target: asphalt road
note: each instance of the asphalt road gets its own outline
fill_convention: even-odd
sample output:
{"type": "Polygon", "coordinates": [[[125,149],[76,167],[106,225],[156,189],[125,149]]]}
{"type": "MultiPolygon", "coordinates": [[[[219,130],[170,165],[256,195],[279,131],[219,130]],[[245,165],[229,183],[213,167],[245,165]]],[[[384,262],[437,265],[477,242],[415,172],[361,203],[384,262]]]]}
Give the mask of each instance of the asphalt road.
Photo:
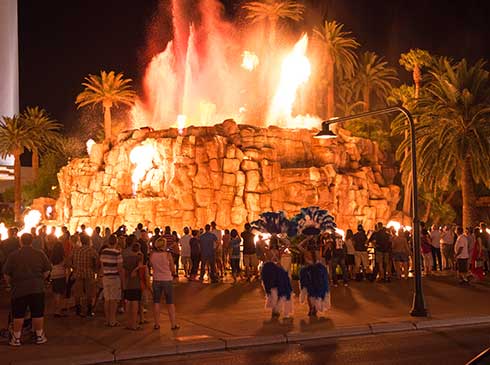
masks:
{"type": "Polygon", "coordinates": [[[490,346],[490,326],[479,326],[475,327],[460,327],[444,329],[356,337],[309,342],[298,344],[266,346],[248,349],[177,356],[120,362],[119,364],[165,365],[169,364],[190,365],[239,365],[243,364],[264,365],[285,365],[356,364],[425,365],[432,364],[455,365],[464,364],[486,348],[490,346]]]}

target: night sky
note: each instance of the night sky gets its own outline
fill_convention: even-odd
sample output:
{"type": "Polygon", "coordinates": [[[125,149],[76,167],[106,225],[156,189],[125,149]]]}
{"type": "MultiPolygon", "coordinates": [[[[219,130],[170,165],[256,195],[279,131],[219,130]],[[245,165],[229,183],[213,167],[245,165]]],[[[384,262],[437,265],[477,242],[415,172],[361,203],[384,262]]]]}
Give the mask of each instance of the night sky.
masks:
{"type": "MultiPolygon", "coordinates": [[[[165,44],[148,46],[148,34],[159,30],[150,27],[158,7],[159,0],[47,0],[43,1],[19,0],[20,109],[30,105],[38,105],[48,110],[51,115],[69,128],[75,126],[80,116],[74,104],[75,96],[82,90],[81,81],[90,73],[97,73],[102,69],[120,71],[135,80],[138,87],[147,63],[155,52],[162,51],[165,44]]],[[[481,0],[451,1],[419,0],[332,0],[318,1],[308,0],[307,24],[320,20],[326,8],[329,20],[334,19],[344,24],[346,30],[351,30],[362,45],[362,50],[372,50],[385,57],[394,66],[398,68],[403,81],[410,81],[410,75],[398,66],[399,54],[413,48],[424,48],[435,54],[446,55],[458,59],[466,56],[472,62],[479,58],[490,60],[490,2],[481,0]]],[[[241,0],[221,0],[226,5],[227,17],[236,19],[241,0]]]]}

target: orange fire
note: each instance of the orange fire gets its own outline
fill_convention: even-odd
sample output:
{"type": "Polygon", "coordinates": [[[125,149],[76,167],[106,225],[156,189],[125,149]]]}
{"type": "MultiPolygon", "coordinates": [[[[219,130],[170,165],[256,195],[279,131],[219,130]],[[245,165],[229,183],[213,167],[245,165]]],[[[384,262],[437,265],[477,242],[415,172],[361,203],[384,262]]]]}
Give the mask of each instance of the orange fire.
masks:
{"type": "Polygon", "coordinates": [[[252,71],[257,67],[259,63],[259,59],[257,55],[252,52],[248,51],[244,51],[243,55],[241,67],[245,69],[245,70],[252,71]]]}
{"type": "Polygon", "coordinates": [[[299,87],[308,81],[311,73],[311,66],[306,54],[308,43],[308,36],[305,34],[295,45],[292,50],[285,58],[282,63],[280,79],[278,86],[269,111],[267,120],[269,124],[279,124],[282,126],[289,126],[293,120],[292,111],[299,87]]]}
{"type": "Polygon", "coordinates": [[[139,185],[143,180],[147,173],[153,166],[153,160],[156,154],[156,150],[154,146],[151,142],[147,140],[142,144],[135,147],[131,150],[130,155],[130,162],[136,165],[133,172],[132,177],[132,187],[133,195],[135,195],[139,185]]]}

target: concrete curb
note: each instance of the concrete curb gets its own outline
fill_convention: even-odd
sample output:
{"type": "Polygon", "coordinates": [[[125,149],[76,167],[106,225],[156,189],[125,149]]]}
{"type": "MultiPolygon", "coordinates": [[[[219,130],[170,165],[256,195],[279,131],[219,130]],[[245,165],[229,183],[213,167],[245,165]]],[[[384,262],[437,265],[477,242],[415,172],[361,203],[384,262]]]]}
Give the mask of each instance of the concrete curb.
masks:
{"type": "Polygon", "coordinates": [[[114,355],[114,361],[118,361],[129,360],[152,357],[157,357],[177,354],[177,344],[169,344],[167,345],[163,345],[156,347],[144,348],[144,354],[141,349],[137,348],[133,348],[124,350],[116,351],[114,355]]]}
{"type": "Polygon", "coordinates": [[[250,336],[234,338],[223,338],[226,344],[226,349],[234,349],[248,347],[276,344],[283,344],[287,343],[287,339],[286,335],[280,334],[282,335],[258,336],[250,336]]]}
{"type": "Polygon", "coordinates": [[[294,343],[304,341],[316,340],[323,339],[345,337],[363,335],[367,335],[372,333],[371,328],[367,325],[361,325],[358,326],[341,327],[329,330],[322,331],[308,332],[295,332],[286,334],[288,344],[289,343],[294,343]]]}
{"type": "Polygon", "coordinates": [[[114,353],[107,351],[97,351],[99,352],[87,353],[82,355],[69,357],[49,358],[41,358],[36,360],[20,361],[13,361],[9,364],[16,365],[43,365],[47,364],[54,365],[84,365],[104,363],[115,362],[116,360],[114,353]]]}
{"type": "Polygon", "coordinates": [[[370,324],[371,332],[373,334],[378,334],[394,332],[398,332],[413,331],[417,329],[417,328],[414,323],[410,322],[400,322],[398,323],[378,323],[370,324]]]}
{"type": "Polygon", "coordinates": [[[204,340],[186,342],[178,343],[177,346],[177,354],[184,354],[196,352],[226,350],[226,342],[221,339],[210,339],[202,341],[204,340]]]}
{"type": "Polygon", "coordinates": [[[423,321],[413,322],[417,330],[428,329],[432,328],[458,326],[473,325],[490,323],[490,316],[480,316],[476,317],[465,317],[446,319],[435,319],[423,321]]]}

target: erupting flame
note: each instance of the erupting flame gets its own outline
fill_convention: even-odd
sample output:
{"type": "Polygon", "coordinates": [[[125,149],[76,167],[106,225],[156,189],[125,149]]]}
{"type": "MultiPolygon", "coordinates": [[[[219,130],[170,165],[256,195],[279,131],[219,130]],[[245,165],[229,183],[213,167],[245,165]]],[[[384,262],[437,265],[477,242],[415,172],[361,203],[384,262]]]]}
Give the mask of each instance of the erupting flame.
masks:
{"type": "Polygon", "coordinates": [[[399,229],[402,228],[406,231],[409,231],[409,233],[412,229],[412,227],[408,226],[404,226],[400,223],[392,220],[387,223],[386,227],[389,228],[393,227],[397,233],[399,229]]]}
{"type": "Polygon", "coordinates": [[[252,52],[248,51],[244,51],[243,55],[241,67],[245,69],[245,70],[252,71],[257,67],[259,63],[259,59],[257,55],[252,52]]]}
{"type": "Polygon", "coordinates": [[[26,233],[30,233],[31,229],[38,226],[41,220],[42,216],[41,212],[37,210],[30,210],[24,217],[24,226],[22,230],[18,232],[18,234],[19,238],[22,234],[26,233]]]}
{"type": "Polygon", "coordinates": [[[335,232],[343,238],[341,239],[345,239],[345,234],[344,230],[337,228],[335,228],[335,232]]]}
{"type": "Polygon", "coordinates": [[[89,139],[88,141],[87,139],[86,146],[88,155],[92,154],[91,153],[92,148],[96,143],[93,139],[89,139]]]}
{"type": "Polygon", "coordinates": [[[292,119],[292,113],[293,105],[295,101],[298,88],[309,79],[311,72],[311,66],[309,61],[305,54],[307,49],[308,41],[308,37],[306,33],[295,45],[290,54],[283,60],[280,79],[272,104],[269,111],[268,120],[269,124],[277,123],[286,125],[292,119]]]}
{"type": "Polygon", "coordinates": [[[87,227],[85,231],[87,235],[92,236],[93,234],[93,229],[91,227],[87,227]]]}
{"type": "Polygon", "coordinates": [[[145,142],[138,146],[134,147],[130,153],[130,162],[136,165],[132,175],[133,191],[133,195],[135,195],[139,184],[144,178],[147,172],[152,168],[153,164],[153,160],[156,153],[155,147],[151,144],[145,142]]]}
{"type": "Polygon", "coordinates": [[[259,236],[262,236],[262,238],[267,244],[270,239],[272,235],[268,233],[257,233],[259,234],[255,234],[254,239],[254,244],[257,245],[257,243],[259,240],[259,236]]]}
{"type": "Polygon", "coordinates": [[[55,235],[58,239],[59,238],[61,237],[63,233],[61,227],[57,226],[55,229],[55,235]]]}
{"type": "Polygon", "coordinates": [[[186,124],[186,119],[187,119],[185,115],[178,115],[177,120],[177,126],[179,134],[182,134],[186,124]]]}
{"type": "Polygon", "coordinates": [[[0,224],[0,239],[3,240],[7,239],[8,237],[8,230],[4,223],[2,221],[0,224]]]}

